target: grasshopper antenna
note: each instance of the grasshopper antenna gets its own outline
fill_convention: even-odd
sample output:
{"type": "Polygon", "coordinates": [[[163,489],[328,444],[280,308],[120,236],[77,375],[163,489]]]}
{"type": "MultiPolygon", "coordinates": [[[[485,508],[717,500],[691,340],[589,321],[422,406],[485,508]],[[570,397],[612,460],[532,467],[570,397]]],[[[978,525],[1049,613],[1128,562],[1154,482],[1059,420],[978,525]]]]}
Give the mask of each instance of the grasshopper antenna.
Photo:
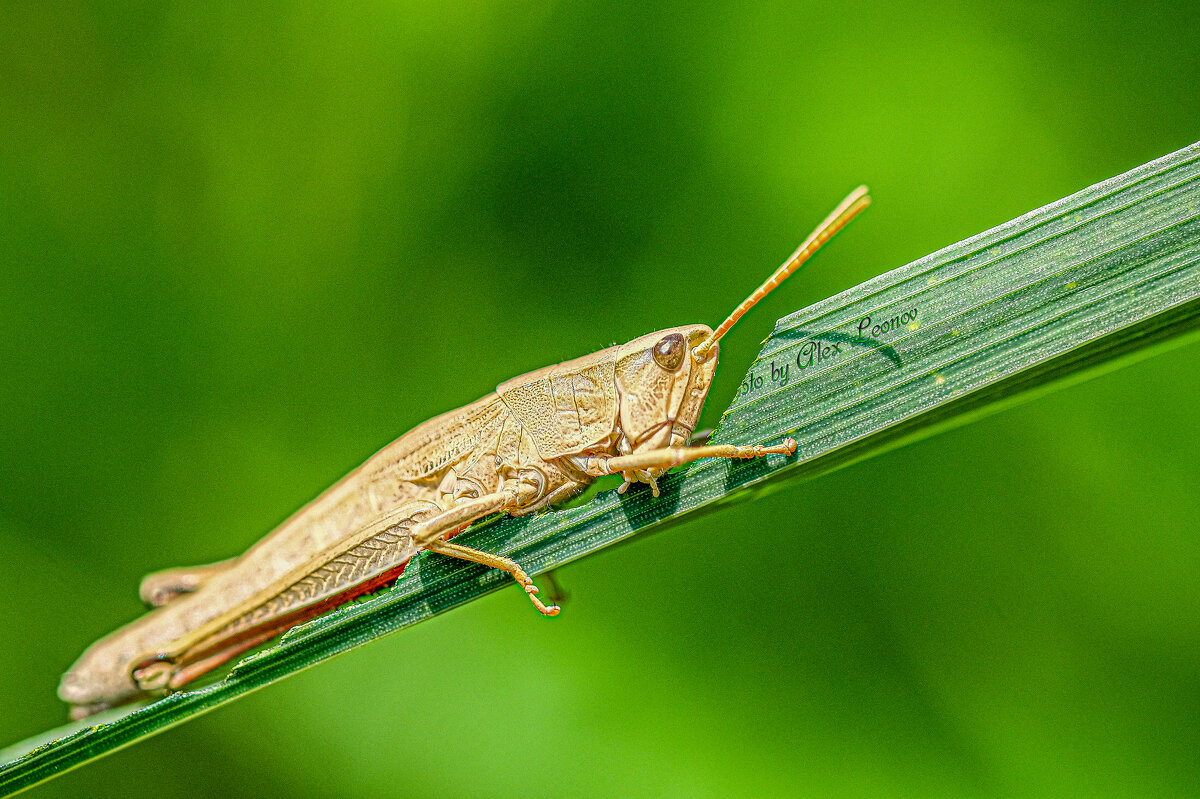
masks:
{"type": "Polygon", "coordinates": [[[693,355],[697,360],[704,361],[719,339],[725,335],[743,315],[812,257],[818,250],[868,206],[871,202],[867,187],[860,186],[848,195],[836,209],[819,225],[790,257],[761,285],[732,312],[709,337],[694,348],[693,355]]]}

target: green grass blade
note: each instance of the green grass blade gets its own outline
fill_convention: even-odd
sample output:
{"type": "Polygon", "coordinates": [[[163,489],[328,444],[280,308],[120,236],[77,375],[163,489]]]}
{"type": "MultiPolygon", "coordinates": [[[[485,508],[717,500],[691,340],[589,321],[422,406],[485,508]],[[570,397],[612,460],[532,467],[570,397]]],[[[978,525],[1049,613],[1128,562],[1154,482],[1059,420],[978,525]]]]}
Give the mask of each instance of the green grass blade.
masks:
{"type": "MultiPolygon", "coordinates": [[[[1194,145],[883,275],[779,321],[718,428],[716,440],[735,443],[773,442],[792,434],[800,444],[798,455],[741,462],[712,461],[695,464],[661,481],[662,497],[653,500],[648,490],[600,494],[583,506],[526,518],[504,518],[472,527],[460,540],[482,549],[513,555],[531,572],[542,572],[642,532],[779,485],[789,478],[811,477],[1023,398],[1189,339],[1200,324],[1200,145],[1194,145]]],[[[47,732],[43,746],[19,745],[0,755],[0,795],[25,788],[174,725],[288,675],[509,584],[501,573],[437,556],[419,556],[393,589],[293,629],[274,646],[241,661],[224,679],[205,688],[179,693],[134,711],[115,712],[87,726],[47,732]]]]}

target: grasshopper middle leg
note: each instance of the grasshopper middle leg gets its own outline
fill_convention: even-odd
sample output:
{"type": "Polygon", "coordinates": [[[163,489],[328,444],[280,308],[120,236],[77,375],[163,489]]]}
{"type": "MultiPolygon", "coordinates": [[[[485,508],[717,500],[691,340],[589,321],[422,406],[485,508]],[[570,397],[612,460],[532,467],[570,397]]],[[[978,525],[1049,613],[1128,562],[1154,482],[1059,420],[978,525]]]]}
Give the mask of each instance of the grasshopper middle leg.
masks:
{"type": "Polygon", "coordinates": [[[444,538],[467,524],[495,512],[510,510],[520,505],[517,490],[499,492],[460,502],[451,508],[416,525],[411,532],[418,546],[433,552],[481,564],[507,572],[523,587],[535,607],[544,615],[555,616],[561,611],[557,605],[546,605],[537,597],[538,589],[524,570],[512,559],[450,542],[444,538]]]}
{"type": "Polygon", "coordinates": [[[501,556],[442,540],[436,540],[425,547],[430,551],[477,563],[507,572],[522,586],[535,606],[542,614],[550,616],[558,615],[561,608],[557,605],[545,605],[537,596],[538,590],[529,577],[514,560],[501,556]]]}
{"type": "Polygon", "coordinates": [[[227,570],[236,564],[238,557],[219,562],[200,566],[170,569],[152,573],[143,578],[139,588],[139,595],[146,604],[152,607],[159,607],[166,604],[175,598],[183,594],[194,592],[213,576],[227,570]]]}

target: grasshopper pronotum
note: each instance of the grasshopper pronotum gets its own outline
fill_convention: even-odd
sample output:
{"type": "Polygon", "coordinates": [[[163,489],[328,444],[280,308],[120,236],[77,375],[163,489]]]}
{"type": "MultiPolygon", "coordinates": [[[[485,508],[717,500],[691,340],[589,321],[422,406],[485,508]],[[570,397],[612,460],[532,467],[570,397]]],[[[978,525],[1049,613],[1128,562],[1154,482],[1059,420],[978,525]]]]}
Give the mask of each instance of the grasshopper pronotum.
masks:
{"type": "Polygon", "coordinates": [[[770,292],[870,203],[865,186],[858,188],[841,203],[776,272],[733,311],[714,331],[703,324],[671,328],[509,380],[481,400],[427,421],[392,443],[299,511],[239,557],[211,565],[158,572],[143,579],[140,596],[156,609],[90,646],[63,678],[58,692],[78,719],[107,707],[175,690],[236,656],[299,623],[395,579],[413,555],[423,549],[486,565],[512,574],[541,613],[556,616],[559,607],[543,605],[530,578],[513,560],[453,543],[450,538],[475,520],[494,513],[528,514],[573,496],[598,477],[619,473],[625,480],[619,492],[636,482],[646,482],[657,497],[656,478],[670,468],[704,457],[747,458],[795,452],[796,442],[789,438],[773,446],[688,446],[715,371],[719,340],[745,312],[770,292]]]}

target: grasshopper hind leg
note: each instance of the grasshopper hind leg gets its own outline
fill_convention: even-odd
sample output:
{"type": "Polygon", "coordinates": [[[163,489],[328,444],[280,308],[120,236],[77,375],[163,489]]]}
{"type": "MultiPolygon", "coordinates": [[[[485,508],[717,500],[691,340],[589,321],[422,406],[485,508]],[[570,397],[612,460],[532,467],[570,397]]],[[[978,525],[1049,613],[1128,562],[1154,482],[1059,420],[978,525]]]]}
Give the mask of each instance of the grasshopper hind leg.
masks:
{"type": "Polygon", "coordinates": [[[222,649],[217,650],[193,662],[182,665],[177,665],[168,661],[156,661],[134,670],[131,675],[141,690],[151,694],[163,695],[178,690],[189,683],[210,672],[237,656],[254,648],[276,636],[288,628],[288,624],[284,624],[263,629],[222,649]]]}
{"type": "Polygon", "coordinates": [[[143,578],[139,588],[139,595],[146,604],[152,607],[161,607],[181,595],[194,592],[212,577],[232,567],[238,559],[234,558],[225,561],[199,566],[170,569],[152,573],[143,578]]]}

